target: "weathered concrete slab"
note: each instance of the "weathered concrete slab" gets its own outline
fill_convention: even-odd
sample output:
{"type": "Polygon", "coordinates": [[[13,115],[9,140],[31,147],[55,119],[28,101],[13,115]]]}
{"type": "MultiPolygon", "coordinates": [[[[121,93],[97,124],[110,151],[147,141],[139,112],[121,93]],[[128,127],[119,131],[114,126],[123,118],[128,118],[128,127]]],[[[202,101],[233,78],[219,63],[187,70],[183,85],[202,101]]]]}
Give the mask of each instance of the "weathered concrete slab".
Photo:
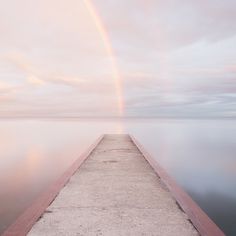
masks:
{"type": "Polygon", "coordinates": [[[65,187],[61,191],[55,200],[48,208],[43,216],[34,226],[28,234],[32,236],[63,235],[106,235],[110,236],[117,235],[149,235],[174,236],[178,235],[185,236],[198,235],[198,233],[189,221],[185,213],[181,211],[169,192],[160,180],[128,135],[105,135],[103,139],[65,187]]]}

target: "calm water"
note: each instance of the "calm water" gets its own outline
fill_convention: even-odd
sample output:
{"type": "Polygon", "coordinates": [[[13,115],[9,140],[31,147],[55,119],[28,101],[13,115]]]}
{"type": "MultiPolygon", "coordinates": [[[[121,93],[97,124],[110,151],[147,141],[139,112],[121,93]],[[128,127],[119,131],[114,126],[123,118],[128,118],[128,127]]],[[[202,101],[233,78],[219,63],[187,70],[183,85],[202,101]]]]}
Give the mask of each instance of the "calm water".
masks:
{"type": "Polygon", "coordinates": [[[160,163],[224,231],[228,235],[236,235],[236,121],[230,120],[186,120],[136,119],[122,120],[92,120],[0,120],[0,232],[4,230],[27,206],[68,168],[75,159],[85,151],[88,146],[94,142],[97,137],[104,133],[129,133],[135,136],[151,154],[160,163]]]}

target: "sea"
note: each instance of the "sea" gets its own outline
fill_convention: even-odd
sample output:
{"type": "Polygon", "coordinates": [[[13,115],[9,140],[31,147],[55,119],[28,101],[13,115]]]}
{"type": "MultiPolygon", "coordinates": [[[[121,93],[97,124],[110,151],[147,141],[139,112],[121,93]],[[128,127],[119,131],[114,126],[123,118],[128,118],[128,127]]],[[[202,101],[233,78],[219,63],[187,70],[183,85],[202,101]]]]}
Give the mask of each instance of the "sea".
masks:
{"type": "Polygon", "coordinates": [[[208,215],[228,236],[236,236],[236,120],[230,119],[196,119],[132,118],[57,118],[25,119],[0,119],[0,234],[11,224],[15,221],[18,216],[39,196],[69,168],[75,160],[79,158],[96,139],[103,134],[124,133],[133,135],[149,153],[168,173],[197,203],[208,215]]]}

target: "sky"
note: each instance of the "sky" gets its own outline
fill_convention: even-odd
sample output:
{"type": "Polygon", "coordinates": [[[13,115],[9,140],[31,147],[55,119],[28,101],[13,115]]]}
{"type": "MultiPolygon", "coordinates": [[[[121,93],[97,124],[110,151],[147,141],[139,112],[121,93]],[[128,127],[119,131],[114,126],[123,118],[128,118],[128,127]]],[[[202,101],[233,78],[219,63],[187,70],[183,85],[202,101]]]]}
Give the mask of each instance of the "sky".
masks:
{"type": "Polygon", "coordinates": [[[112,116],[185,117],[236,117],[236,0],[228,0],[108,0],[0,0],[0,117],[51,117],[112,116]]]}

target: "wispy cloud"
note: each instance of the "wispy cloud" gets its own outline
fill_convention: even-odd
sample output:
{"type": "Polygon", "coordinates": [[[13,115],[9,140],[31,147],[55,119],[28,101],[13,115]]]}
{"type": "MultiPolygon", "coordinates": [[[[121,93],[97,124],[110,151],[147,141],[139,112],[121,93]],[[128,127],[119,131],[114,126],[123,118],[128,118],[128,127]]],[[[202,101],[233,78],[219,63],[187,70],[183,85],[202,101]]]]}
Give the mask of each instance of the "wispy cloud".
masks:
{"type": "Polygon", "coordinates": [[[58,75],[56,73],[40,71],[37,67],[33,65],[33,63],[28,61],[22,54],[18,53],[12,53],[7,55],[4,57],[18,69],[25,74],[25,78],[27,83],[39,86],[45,85],[46,83],[59,84],[72,87],[76,87],[81,88],[86,86],[89,88],[91,85],[91,81],[87,79],[82,79],[78,77],[74,76],[58,75]]]}
{"type": "Polygon", "coordinates": [[[205,1],[202,0],[198,1],[191,0],[187,1],[173,0],[163,0],[131,1],[127,2],[121,1],[117,2],[113,1],[106,5],[98,4],[101,2],[94,0],[100,8],[111,32],[116,34],[116,37],[125,37],[128,41],[132,40],[132,44],[124,44],[124,46],[132,46],[138,48],[136,42],[140,45],[145,45],[145,48],[150,46],[160,50],[172,49],[185,46],[189,44],[195,43],[200,40],[205,40],[209,42],[214,42],[234,36],[236,33],[236,27],[234,23],[236,19],[235,12],[236,4],[234,0],[220,1],[209,0],[205,1]],[[128,14],[130,8],[134,14],[128,14]],[[117,11],[110,11],[111,8],[117,11]],[[119,17],[123,14],[122,20],[119,17]]]}
{"type": "MultiPolygon", "coordinates": [[[[236,4],[235,0],[220,1],[212,0],[200,1],[190,0],[186,1],[174,0],[123,0],[117,1],[93,0],[109,34],[117,59],[123,82],[125,111],[125,115],[174,116],[235,116],[236,70],[236,4]]],[[[113,80],[111,63],[95,25],[82,1],[74,0],[65,1],[47,0],[12,0],[6,1],[0,0],[0,115],[32,115],[36,116],[45,115],[66,115],[70,116],[107,114],[112,115],[117,114],[114,80],[113,80]]]]}

